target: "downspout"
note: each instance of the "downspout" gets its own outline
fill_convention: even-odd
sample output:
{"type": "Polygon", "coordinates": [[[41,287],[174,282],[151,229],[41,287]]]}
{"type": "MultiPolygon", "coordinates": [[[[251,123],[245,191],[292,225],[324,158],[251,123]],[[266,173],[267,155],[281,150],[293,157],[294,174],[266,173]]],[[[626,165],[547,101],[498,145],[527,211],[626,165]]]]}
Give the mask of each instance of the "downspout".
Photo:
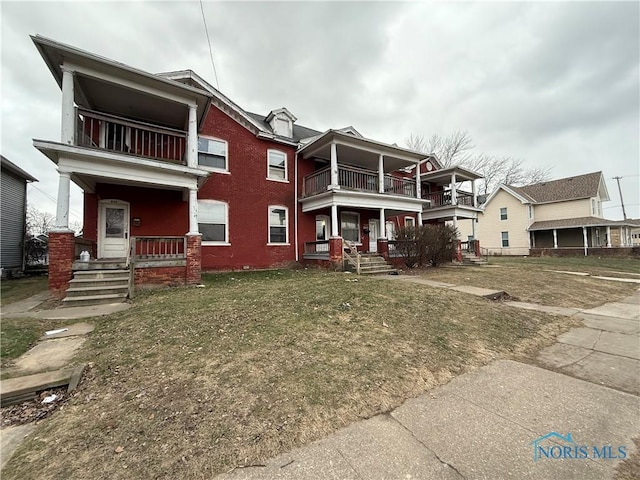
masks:
{"type": "Polygon", "coordinates": [[[298,154],[296,151],[294,159],[294,207],[294,230],[295,252],[295,261],[298,262],[299,260],[298,229],[298,195],[297,197],[298,189],[298,154]]]}

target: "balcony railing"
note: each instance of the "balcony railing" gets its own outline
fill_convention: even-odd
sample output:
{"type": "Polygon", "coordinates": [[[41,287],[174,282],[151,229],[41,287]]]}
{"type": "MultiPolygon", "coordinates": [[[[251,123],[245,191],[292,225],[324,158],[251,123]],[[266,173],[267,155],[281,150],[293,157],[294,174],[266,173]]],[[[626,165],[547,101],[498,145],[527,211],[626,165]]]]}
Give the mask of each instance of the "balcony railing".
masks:
{"type": "Polygon", "coordinates": [[[153,159],[157,159],[174,163],[186,164],[185,157],[187,141],[187,134],[183,131],[160,127],[107,114],[78,108],[78,128],[76,144],[81,146],[101,149],[153,159]]]}
{"type": "Polygon", "coordinates": [[[473,195],[472,193],[459,190],[456,190],[456,200],[455,204],[452,204],[451,190],[447,190],[445,191],[441,191],[423,194],[423,198],[430,200],[429,208],[434,208],[438,207],[455,205],[460,206],[473,206],[473,195]]]}
{"type": "MultiPolygon", "coordinates": [[[[379,193],[379,183],[378,172],[344,165],[338,165],[338,182],[341,188],[350,190],[379,193]]],[[[330,166],[308,175],[304,178],[303,189],[303,197],[309,197],[326,191],[331,182],[331,177],[330,166]]],[[[384,174],[384,194],[398,195],[410,197],[416,197],[416,187],[415,180],[408,178],[398,177],[388,174],[384,174]]]]}
{"type": "Polygon", "coordinates": [[[320,258],[329,257],[329,240],[320,240],[322,241],[309,242],[305,242],[304,247],[304,255],[307,257],[316,257],[320,258]]]}

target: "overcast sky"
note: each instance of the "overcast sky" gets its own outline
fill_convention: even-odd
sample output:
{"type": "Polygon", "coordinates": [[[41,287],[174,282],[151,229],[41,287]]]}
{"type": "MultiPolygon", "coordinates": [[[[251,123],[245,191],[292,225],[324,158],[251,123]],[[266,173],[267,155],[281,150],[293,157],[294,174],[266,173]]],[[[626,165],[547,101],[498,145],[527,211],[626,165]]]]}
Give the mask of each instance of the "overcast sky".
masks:
{"type": "MultiPolygon", "coordinates": [[[[481,3],[236,3],[204,2],[220,90],[246,110],[263,113],[285,105],[297,118],[299,124],[322,130],[352,125],[367,137],[401,145],[409,134],[432,135],[468,130],[477,152],[521,158],[527,166],[551,166],[554,179],[603,169],[612,201],[604,204],[606,218],[623,218],[614,176],[620,176],[628,217],[640,218],[640,3],[605,2],[599,3],[481,3]]],[[[81,2],[1,2],[1,42],[2,154],[41,180],[28,190],[30,204],[54,213],[58,179],[54,164],[32,147],[32,138],[60,140],[60,90],[28,36],[39,34],[153,73],[190,68],[216,86],[199,2],[81,2]]],[[[71,220],[80,220],[82,208],[80,189],[73,189],[71,220]]]]}

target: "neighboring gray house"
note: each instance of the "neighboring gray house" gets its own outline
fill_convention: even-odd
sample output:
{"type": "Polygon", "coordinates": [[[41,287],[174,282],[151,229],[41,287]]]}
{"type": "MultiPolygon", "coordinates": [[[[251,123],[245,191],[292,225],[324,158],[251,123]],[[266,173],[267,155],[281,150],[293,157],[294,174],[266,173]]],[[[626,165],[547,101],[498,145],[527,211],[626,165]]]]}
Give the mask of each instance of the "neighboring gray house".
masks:
{"type": "Polygon", "coordinates": [[[26,184],[37,180],[0,154],[1,167],[0,202],[0,267],[3,277],[24,270],[24,244],[26,225],[26,184]]]}

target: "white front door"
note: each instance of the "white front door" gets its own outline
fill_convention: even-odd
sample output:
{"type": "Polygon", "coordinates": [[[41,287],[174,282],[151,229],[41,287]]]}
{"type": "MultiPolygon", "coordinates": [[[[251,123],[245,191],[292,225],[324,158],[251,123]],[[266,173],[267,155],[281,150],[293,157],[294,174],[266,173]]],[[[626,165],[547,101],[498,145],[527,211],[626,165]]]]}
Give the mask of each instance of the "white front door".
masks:
{"type": "Polygon", "coordinates": [[[377,252],[377,242],[379,235],[379,220],[369,219],[369,252],[377,252]]]}
{"type": "Polygon", "coordinates": [[[116,200],[106,200],[100,202],[98,223],[98,254],[99,258],[122,258],[126,257],[129,244],[129,207],[128,203],[116,200]]]}

